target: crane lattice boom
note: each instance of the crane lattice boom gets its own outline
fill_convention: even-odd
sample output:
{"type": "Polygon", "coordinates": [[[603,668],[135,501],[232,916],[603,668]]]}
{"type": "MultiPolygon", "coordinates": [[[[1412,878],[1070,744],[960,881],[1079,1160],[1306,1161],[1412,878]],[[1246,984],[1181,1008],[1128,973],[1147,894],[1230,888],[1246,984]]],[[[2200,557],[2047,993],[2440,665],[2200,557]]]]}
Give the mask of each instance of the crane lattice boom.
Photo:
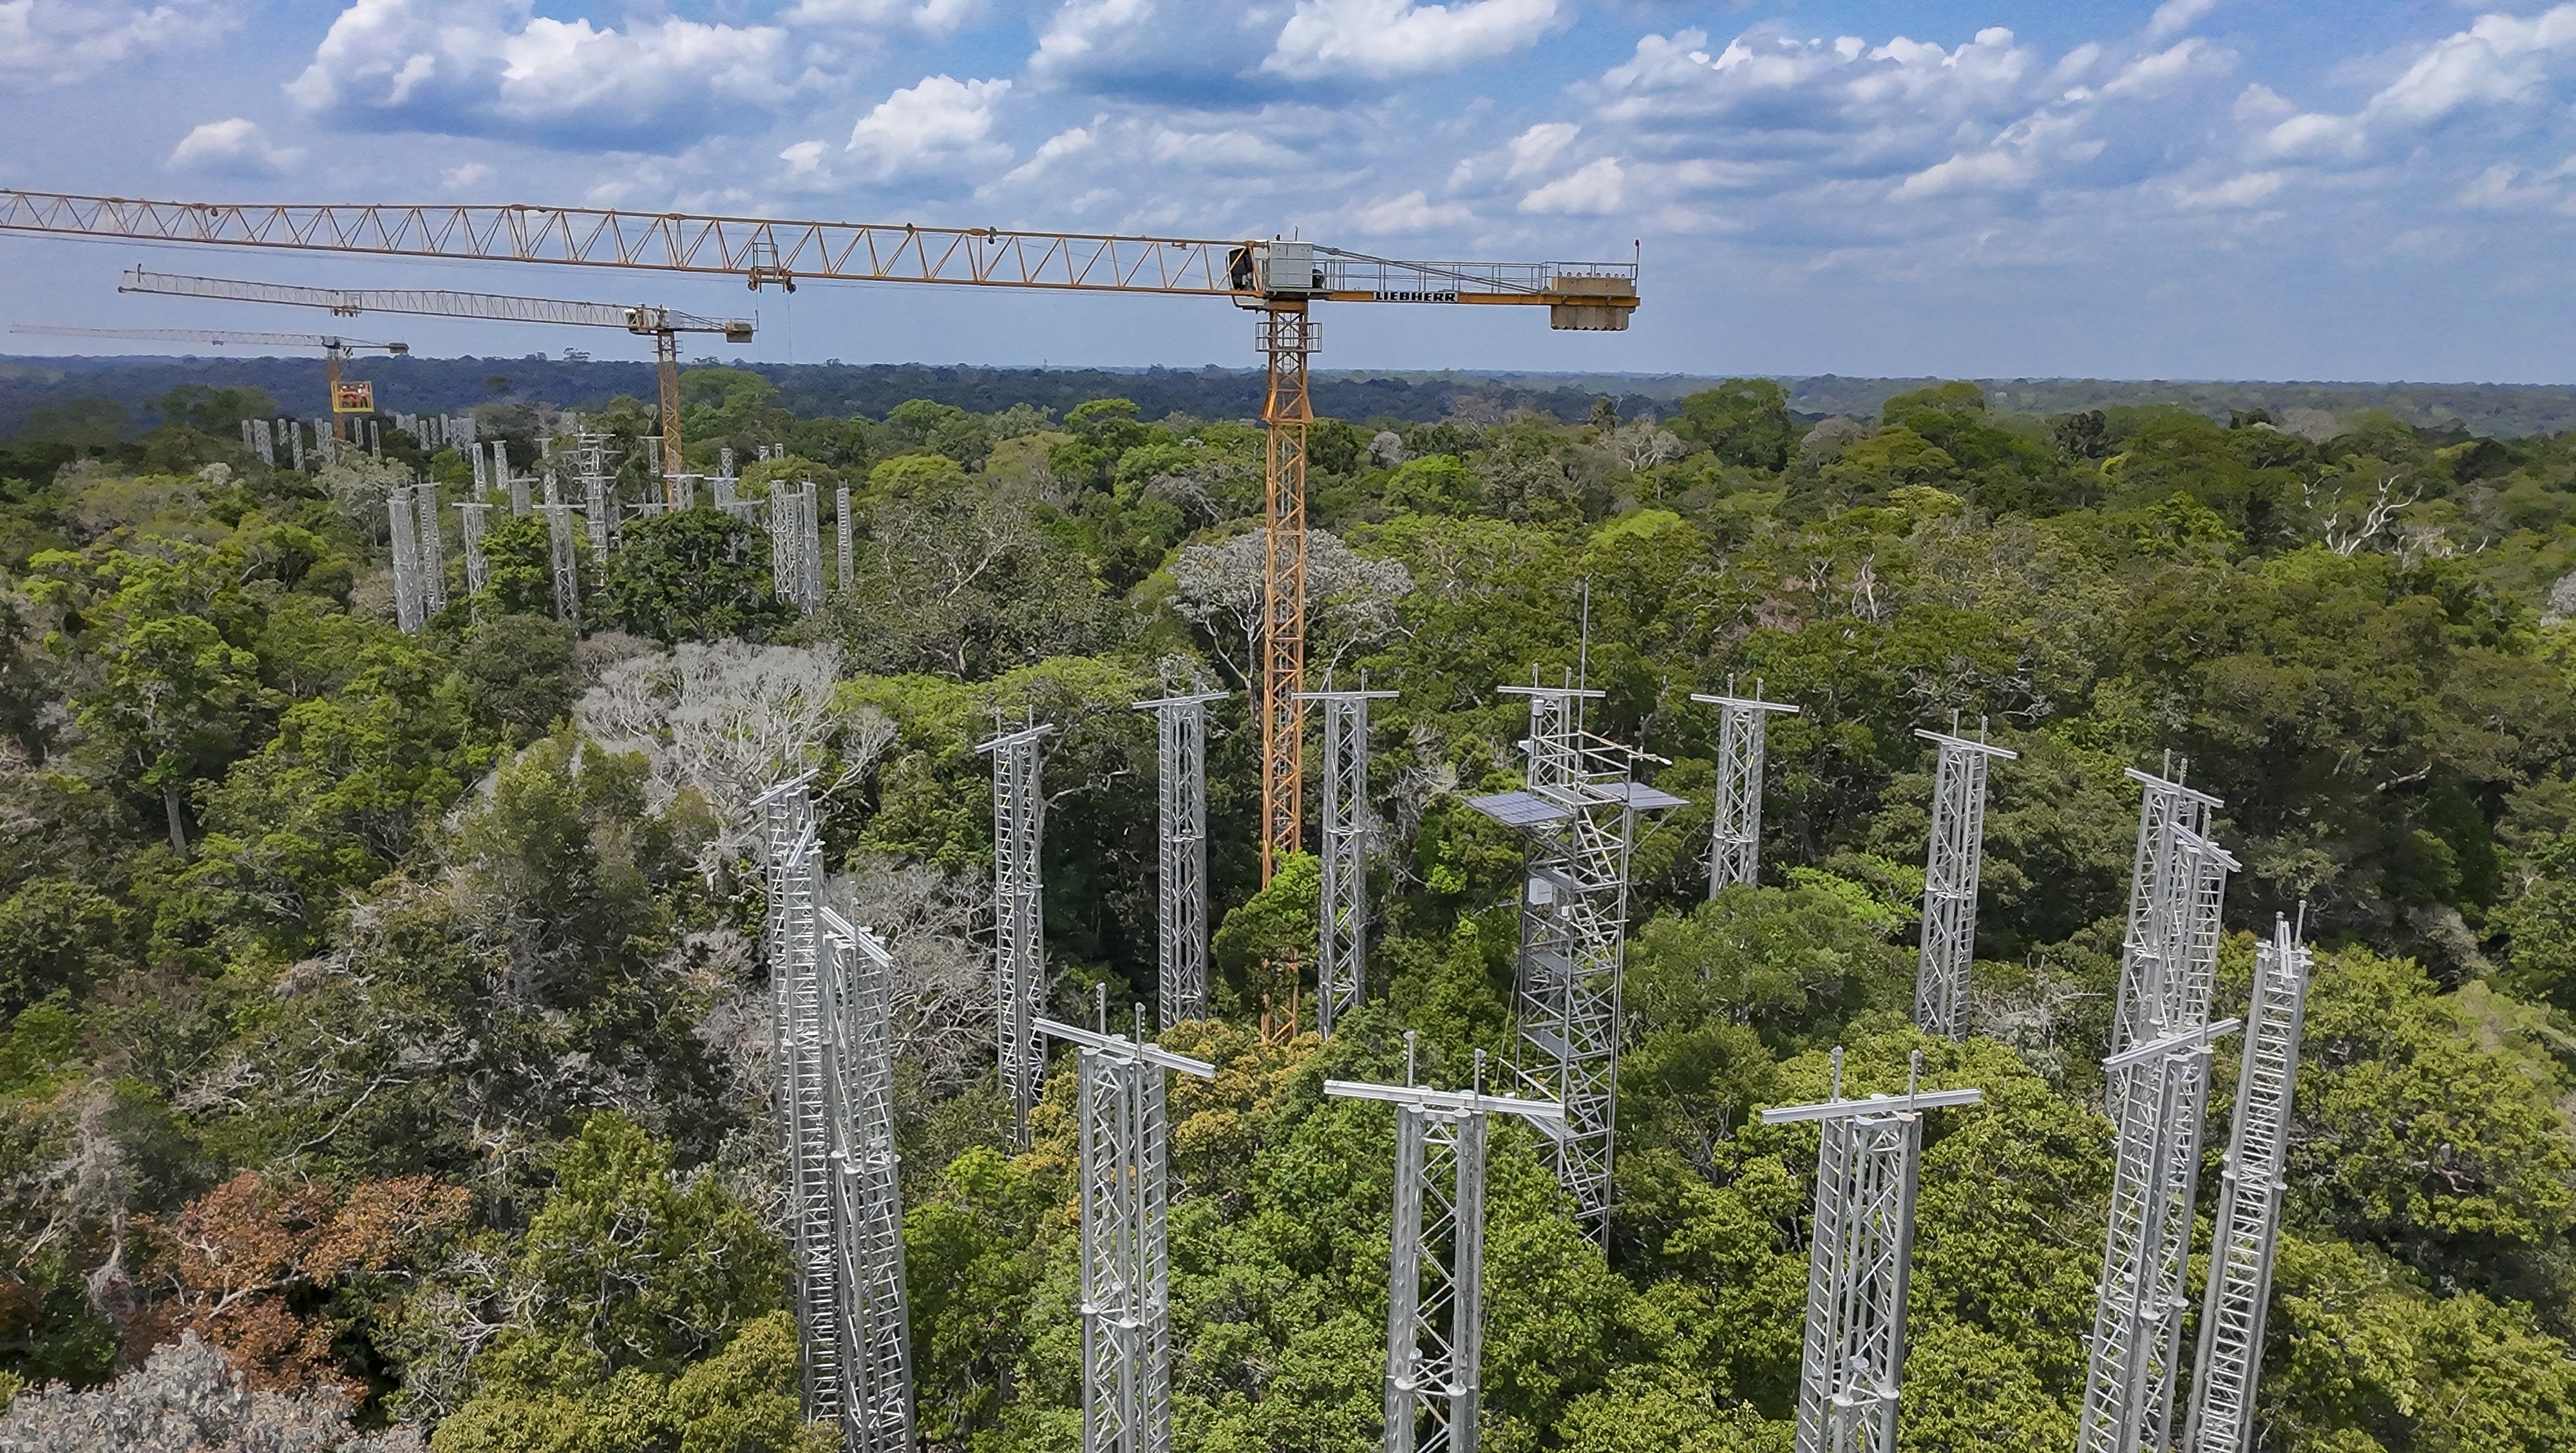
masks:
{"type": "Polygon", "coordinates": [[[251,346],[314,348],[340,352],[380,349],[393,354],[407,354],[409,345],[399,342],[378,343],[327,335],[216,330],[102,328],[77,326],[16,323],[9,330],[17,334],[131,339],[202,343],[216,346],[237,344],[251,346]]]}
{"type": "Polygon", "coordinates": [[[342,317],[374,312],[463,317],[553,325],[611,327],[647,335],[663,331],[721,333],[734,342],[749,342],[755,327],[750,321],[708,318],[658,306],[615,304],[440,290],[319,288],[264,282],[154,273],[138,267],[125,273],[118,291],[320,307],[342,317]]]}

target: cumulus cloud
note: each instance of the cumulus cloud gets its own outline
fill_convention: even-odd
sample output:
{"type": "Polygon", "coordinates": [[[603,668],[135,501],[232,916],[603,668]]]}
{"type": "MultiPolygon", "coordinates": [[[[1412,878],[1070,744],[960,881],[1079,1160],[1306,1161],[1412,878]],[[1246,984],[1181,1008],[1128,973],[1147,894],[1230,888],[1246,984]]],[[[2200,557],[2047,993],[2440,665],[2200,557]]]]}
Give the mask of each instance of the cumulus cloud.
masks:
{"type": "Polygon", "coordinates": [[[1450,71],[1526,48],[1560,22],[1556,0],[1460,0],[1455,4],[1414,4],[1407,0],[1299,0],[1262,69],[1299,80],[1357,76],[1377,80],[1450,71]]]}
{"type": "Polygon", "coordinates": [[[798,0],[797,4],[778,17],[783,25],[828,30],[844,28],[862,32],[900,24],[932,37],[948,35],[979,15],[984,8],[980,0],[798,0]]]}
{"type": "Polygon", "coordinates": [[[1228,104],[1253,99],[1277,85],[1252,80],[1273,42],[1260,7],[1212,7],[1181,0],[1062,0],[1043,28],[1028,67],[1030,78],[1041,86],[1139,98],[1155,104],[1228,104]]]}
{"type": "Polygon", "coordinates": [[[1012,148],[995,138],[996,106],[1013,85],[1008,79],[978,79],[961,82],[944,74],[927,77],[915,86],[897,90],[856,123],[847,146],[863,175],[875,180],[967,167],[987,167],[1008,159],[1012,148]]]}
{"type": "Polygon", "coordinates": [[[1476,219],[1471,207],[1455,202],[1431,203],[1424,190],[1417,189],[1400,196],[1358,206],[1350,215],[1350,226],[1359,233],[1373,236],[1409,233],[1467,226],[1476,219]]]}
{"type": "Polygon", "coordinates": [[[1618,159],[1605,157],[1589,163],[1570,174],[1527,192],[1518,205],[1525,214],[1598,215],[1616,211],[1624,200],[1626,176],[1618,159]]]}
{"type": "Polygon", "coordinates": [[[2165,0],[2153,14],[2146,32],[2153,39],[2163,39],[2178,33],[2200,20],[2215,7],[2216,0],[2165,0]]]}
{"type": "Polygon", "coordinates": [[[235,6],[222,0],[168,0],[148,7],[103,0],[0,0],[0,79],[72,82],[142,56],[208,43],[239,22],[235,6]]]}
{"type": "Polygon", "coordinates": [[[2490,15],[2423,48],[2400,76],[2379,91],[2355,114],[2304,112],[2276,122],[2263,135],[2259,144],[2269,155],[2289,160],[2364,160],[2382,145],[2424,133],[2481,111],[2526,112],[2552,103],[2555,85],[2576,73],[2576,4],[2561,4],[2535,16],[2490,15]]]}
{"type": "Polygon", "coordinates": [[[261,126],[250,120],[238,117],[199,125],[177,144],[165,163],[170,170],[211,175],[240,176],[270,176],[282,174],[296,165],[306,153],[300,148],[275,147],[261,126]]]}
{"type": "Polygon", "coordinates": [[[308,66],[285,90],[307,112],[350,128],[509,136],[544,143],[670,150],[715,131],[746,108],[772,106],[795,88],[787,73],[787,32],[772,26],[740,27],[670,18],[602,29],[583,19],[567,22],[534,14],[532,0],[354,0],[333,23],[308,66]]]}

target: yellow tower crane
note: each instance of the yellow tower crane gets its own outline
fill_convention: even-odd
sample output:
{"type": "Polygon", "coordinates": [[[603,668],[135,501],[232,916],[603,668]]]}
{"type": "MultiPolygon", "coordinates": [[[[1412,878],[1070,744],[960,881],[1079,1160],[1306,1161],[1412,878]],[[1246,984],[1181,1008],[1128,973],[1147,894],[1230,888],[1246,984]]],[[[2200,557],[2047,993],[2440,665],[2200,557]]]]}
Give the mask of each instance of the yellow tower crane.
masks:
{"type": "Polygon", "coordinates": [[[1317,301],[1546,307],[1552,329],[1623,330],[1639,302],[1637,262],[1400,262],[1303,241],[1198,239],[809,221],[526,205],[216,204],[0,190],[0,231],[201,245],[630,269],[742,277],[751,288],[816,279],[1224,298],[1262,314],[1257,337],[1267,361],[1265,636],[1262,693],[1261,844],[1264,882],[1301,837],[1306,434],[1312,419],[1307,373],[1320,338],[1309,308],[1317,301]]]}
{"type": "Polygon", "coordinates": [[[229,345],[323,349],[325,357],[328,413],[334,437],[340,434],[338,414],[365,411],[341,408],[341,364],[353,352],[381,350],[392,356],[407,354],[409,345],[401,342],[376,343],[325,335],[217,330],[100,328],[79,326],[15,323],[9,330],[17,334],[191,342],[220,346],[229,345]]]}
{"type": "Polygon", "coordinates": [[[720,333],[728,343],[745,343],[754,337],[754,322],[705,318],[660,306],[611,304],[452,291],[397,289],[336,289],[147,272],[138,266],[125,273],[118,291],[322,307],[340,317],[372,312],[461,317],[542,324],[620,328],[654,340],[657,361],[666,495],[675,506],[679,497],[681,431],[678,386],[678,333],[720,333]]]}

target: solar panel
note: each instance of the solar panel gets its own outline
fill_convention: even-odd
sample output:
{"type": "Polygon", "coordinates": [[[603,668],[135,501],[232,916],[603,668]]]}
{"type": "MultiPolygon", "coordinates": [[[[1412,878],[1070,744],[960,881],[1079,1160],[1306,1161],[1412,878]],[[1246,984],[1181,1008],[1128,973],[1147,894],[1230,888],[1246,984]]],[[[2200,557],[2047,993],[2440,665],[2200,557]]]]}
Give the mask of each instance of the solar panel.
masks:
{"type": "Polygon", "coordinates": [[[1524,827],[1542,823],[1561,822],[1573,816],[1568,810],[1524,790],[1472,797],[1468,801],[1472,808],[1509,827],[1524,827]]]}

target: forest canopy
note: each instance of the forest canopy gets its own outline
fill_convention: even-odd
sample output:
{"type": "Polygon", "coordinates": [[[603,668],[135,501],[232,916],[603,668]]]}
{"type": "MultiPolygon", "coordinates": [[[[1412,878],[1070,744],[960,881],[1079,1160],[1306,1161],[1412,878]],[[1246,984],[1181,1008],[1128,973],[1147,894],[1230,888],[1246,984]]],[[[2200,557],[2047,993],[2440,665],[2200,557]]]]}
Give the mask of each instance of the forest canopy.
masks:
{"type": "MultiPolygon", "coordinates": [[[[836,1445],[799,1415],[751,800],[788,762],[812,770],[834,903],[894,948],[897,1111],[919,1427],[931,1448],[996,1453],[1078,1448],[1081,1392],[1070,1077],[1052,1078],[1027,1151],[1009,1146],[984,945],[995,720],[1049,721],[1043,871],[1049,1013],[1157,1014],[1154,695],[1210,688],[1211,1015],[1162,1036],[1219,1073],[1172,1086],[1173,1412],[1181,1447],[1342,1453],[1378,1443],[1394,1124],[1320,1083],[1401,1074],[1410,1031],[1428,1082],[1464,1085],[1476,1051],[1509,1061],[1521,845],[1465,799],[1518,784],[1528,706],[1499,687],[1577,671],[1603,692],[1592,726],[1655,755],[1651,782],[1686,801],[1642,830],[1630,903],[1615,1207],[1605,1248],[1577,1233],[1528,1133],[1496,1130],[1488,1208],[1484,1442],[1502,1453],[1787,1449],[1818,1138],[1755,1112],[1822,1096],[1837,1046],[1852,1090],[1900,1089],[1918,1051],[1927,1082],[1984,1089],[1926,1133],[1901,1439],[1908,1450],[2070,1448],[2112,1174],[2101,1079],[2138,816],[2127,768],[2188,771],[2234,856],[2220,997],[2242,1007],[2257,935],[2300,904],[2318,952],[2258,1414],[2263,1447],[2355,1453],[2576,1447],[2576,434],[2485,437],[2368,410],[2004,409],[1977,383],[1935,380],[1820,421],[1763,378],[1656,399],[1318,420],[1310,435],[1309,670],[1396,691],[1372,714],[1375,918],[1364,1001],[1327,1042],[1313,1033],[1316,868],[1300,857],[1262,887],[1255,838],[1264,437],[1257,421],[1047,395],[822,412],[751,370],[683,374],[688,466],[756,502],[814,483],[828,560],[819,610],[779,598],[767,533],[715,502],[649,515],[651,406],[493,391],[473,412],[514,471],[541,473],[576,428],[604,437],[628,513],[605,560],[578,541],[578,618],[556,619],[550,535],[453,451],[383,424],[384,450],[298,471],[242,442],[279,405],[255,387],[182,387],[139,433],[121,402],[58,401],[0,453],[0,1398],[0,1436],[78,1438],[106,1417],[186,1404],[210,1440],[290,1435],[344,1448],[786,1450],[836,1445]],[[1936,730],[1960,725],[2020,754],[1993,769],[1968,1042],[1928,1041],[1909,1024],[1936,730]],[[1801,710],[1771,722],[1760,882],[1706,893],[1715,716],[1689,699],[1738,681],[1801,710]],[[419,478],[492,512],[478,590],[448,529],[445,608],[397,629],[388,492],[419,478]]],[[[2203,1173],[2215,1186],[2237,1067],[2221,1048],[2203,1173]]]]}

